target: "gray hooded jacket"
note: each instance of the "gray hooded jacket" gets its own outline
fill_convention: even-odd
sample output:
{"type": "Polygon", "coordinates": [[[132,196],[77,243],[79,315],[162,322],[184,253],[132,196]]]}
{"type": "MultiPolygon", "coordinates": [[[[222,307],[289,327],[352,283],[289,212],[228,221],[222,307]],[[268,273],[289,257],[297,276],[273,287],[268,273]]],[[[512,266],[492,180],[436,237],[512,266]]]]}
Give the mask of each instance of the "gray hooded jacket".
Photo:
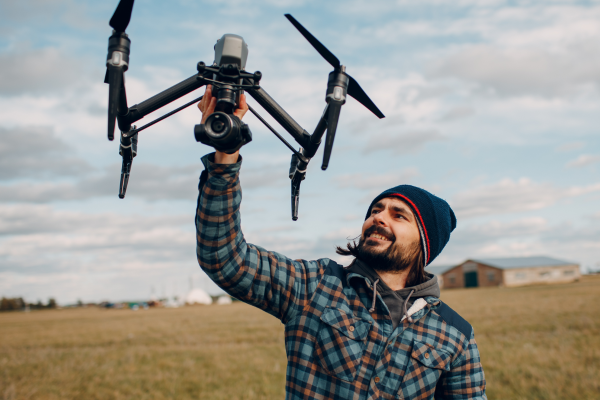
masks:
{"type": "Polygon", "coordinates": [[[376,292],[380,295],[390,312],[394,329],[395,329],[415,300],[429,296],[440,297],[440,289],[438,283],[437,277],[432,274],[427,273],[429,279],[425,282],[416,286],[410,287],[395,291],[390,288],[380,277],[375,270],[359,259],[355,259],[347,269],[363,276],[371,281],[375,289],[375,293],[374,297],[376,300],[376,292]]]}

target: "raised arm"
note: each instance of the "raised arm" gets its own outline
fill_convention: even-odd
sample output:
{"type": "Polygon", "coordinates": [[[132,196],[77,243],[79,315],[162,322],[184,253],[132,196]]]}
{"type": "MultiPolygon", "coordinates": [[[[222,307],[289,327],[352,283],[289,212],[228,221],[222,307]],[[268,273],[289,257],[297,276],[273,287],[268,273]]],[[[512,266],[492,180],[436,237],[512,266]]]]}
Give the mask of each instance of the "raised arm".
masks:
{"type": "MultiPolygon", "coordinates": [[[[239,170],[241,166],[241,157],[237,152],[230,155],[218,152],[202,157],[205,169],[201,177],[196,216],[197,244],[197,257],[200,265],[213,281],[229,294],[243,301],[266,311],[280,319],[285,323],[291,320],[304,305],[314,290],[328,260],[313,261],[293,260],[275,252],[271,252],[246,242],[241,229],[240,207],[242,196],[239,178],[239,170]]],[[[209,103],[203,105],[203,120],[209,110],[209,103]]]]}
{"type": "Polygon", "coordinates": [[[275,252],[270,252],[258,246],[246,243],[240,225],[241,221],[239,209],[242,197],[238,173],[241,165],[241,158],[236,164],[215,164],[214,155],[210,154],[202,158],[205,168],[205,183],[201,184],[196,215],[197,245],[197,257],[200,265],[213,281],[229,294],[243,301],[266,311],[280,319],[285,323],[293,318],[304,305],[315,288],[324,268],[327,260],[314,261],[292,260],[275,252]]]}

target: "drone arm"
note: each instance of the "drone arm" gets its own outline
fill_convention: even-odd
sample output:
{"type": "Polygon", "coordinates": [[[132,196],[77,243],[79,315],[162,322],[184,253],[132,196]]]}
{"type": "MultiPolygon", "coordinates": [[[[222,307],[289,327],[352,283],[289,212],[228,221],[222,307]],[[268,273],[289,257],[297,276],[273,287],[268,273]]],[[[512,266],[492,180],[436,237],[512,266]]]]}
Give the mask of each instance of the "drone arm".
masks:
{"type": "Polygon", "coordinates": [[[118,109],[117,120],[119,128],[122,132],[128,132],[130,128],[130,125],[123,121],[123,116],[127,114],[128,112],[127,99],[124,79],[122,76],[120,83],[120,87],[118,99],[118,109]]]}
{"type": "Polygon", "coordinates": [[[121,119],[123,122],[123,126],[126,127],[139,120],[145,116],[176,100],[193,91],[203,86],[207,83],[202,76],[195,74],[189,78],[140,103],[129,108],[127,113],[120,118],[119,126],[121,126],[121,119]]]}
{"type": "Polygon", "coordinates": [[[303,147],[307,146],[310,140],[310,135],[263,89],[259,87],[260,88],[251,88],[246,90],[280,125],[293,136],[297,143],[303,147]]]}
{"type": "MultiPolygon", "coordinates": [[[[204,85],[205,82],[202,76],[195,75],[164,91],[154,96],[138,105],[128,108],[124,83],[121,74],[121,81],[117,82],[120,86],[118,97],[118,118],[119,129],[126,134],[121,134],[120,153],[123,159],[120,183],[119,188],[119,198],[124,198],[126,193],[133,159],[137,153],[138,132],[143,129],[192,104],[191,102],[154,121],[139,129],[132,129],[132,123],[142,118],[148,114],[181,97],[204,85]]],[[[192,102],[197,102],[197,99],[192,102]]]]}
{"type": "Polygon", "coordinates": [[[321,117],[313,133],[310,137],[309,143],[304,149],[303,154],[309,159],[313,158],[321,143],[321,140],[327,128],[328,112],[329,108],[329,104],[326,104],[325,108],[321,117]]]}

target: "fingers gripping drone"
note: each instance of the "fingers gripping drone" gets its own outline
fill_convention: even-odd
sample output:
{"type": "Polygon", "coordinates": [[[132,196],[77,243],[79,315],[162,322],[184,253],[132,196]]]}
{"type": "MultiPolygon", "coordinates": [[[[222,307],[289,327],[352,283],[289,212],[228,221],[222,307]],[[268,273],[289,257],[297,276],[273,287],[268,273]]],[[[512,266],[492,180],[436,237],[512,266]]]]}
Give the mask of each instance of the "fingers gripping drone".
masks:
{"type": "Polygon", "coordinates": [[[215,44],[215,60],[209,67],[203,62],[197,63],[197,73],[166,90],[138,104],[128,107],[125,88],[124,75],[128,68],[131,42],[125,31],[131,18],[134,0],[120,0],[109,24],[114,30],[109,39],[105,81],[109,86],[108,123],[108,140],[114,140],[115,124],[120,128],[120,143],[119,152],[123,159],[119,192],[119,197],[124,199],[133,160],[137,153],[138,133],[147,128],[201,100],[201,96],[139,128],[132,124],[162,107],[205,85],[213,85],[212,93],[217,99],[216,111],[208,117],[204,124],[194,126],[194,134],[197,141],[231,155],[253,139],[249,127],[234,115],[242,91],[246,92],[286,130],[302,148],[298,151],[289,143],[249,105],[249,110],[293,152],[289,174],[291,180],[292,220],[298,220],[298,208],[301,182],[305,179],[307,166],[316,153],[326,132],[322,170],[326,170],[329,164],[339,118],[342,106],[346,103],[347,95],[351,96],[381,119],[385,117],[356,81],[346,73],[346,67],[320,42],[294,18],[288,14],[284,15],[334,69],[329,75],[325,100],[326,104],[324,111],[312,134],[307,133],[259,84],[263,75],[258,71],[251,73],[244,71],[248,53],[248,46],[240,35],[224,34],[215,44]]]}

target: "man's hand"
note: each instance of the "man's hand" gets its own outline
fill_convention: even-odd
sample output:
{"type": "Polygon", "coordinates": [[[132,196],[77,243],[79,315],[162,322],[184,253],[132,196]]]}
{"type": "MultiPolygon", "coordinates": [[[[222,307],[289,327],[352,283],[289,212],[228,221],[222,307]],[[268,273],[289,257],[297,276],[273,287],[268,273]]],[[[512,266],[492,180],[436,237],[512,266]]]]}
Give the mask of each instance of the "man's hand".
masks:
{"type": "MultiPolygon", "coordinates": [[[[212,85],[207,85],[204,96],[198,104],[198,107],[202,114],[201,123],[204,124],[209,115],[213,113],[215,109],[217,99],[212,94],[212,85]]],[[[216,150],[215,159],[215,163],[220,164],[233,164],[237,162],[239,157],[239,150],[232,154],[224,153],[216,150]]],[[[248,107],[245,94],[241,94],[239,98],[239,103],[238,108],[234,111],[234,115],[238,117],[241,120],[248,110],[248,107]]]]}

